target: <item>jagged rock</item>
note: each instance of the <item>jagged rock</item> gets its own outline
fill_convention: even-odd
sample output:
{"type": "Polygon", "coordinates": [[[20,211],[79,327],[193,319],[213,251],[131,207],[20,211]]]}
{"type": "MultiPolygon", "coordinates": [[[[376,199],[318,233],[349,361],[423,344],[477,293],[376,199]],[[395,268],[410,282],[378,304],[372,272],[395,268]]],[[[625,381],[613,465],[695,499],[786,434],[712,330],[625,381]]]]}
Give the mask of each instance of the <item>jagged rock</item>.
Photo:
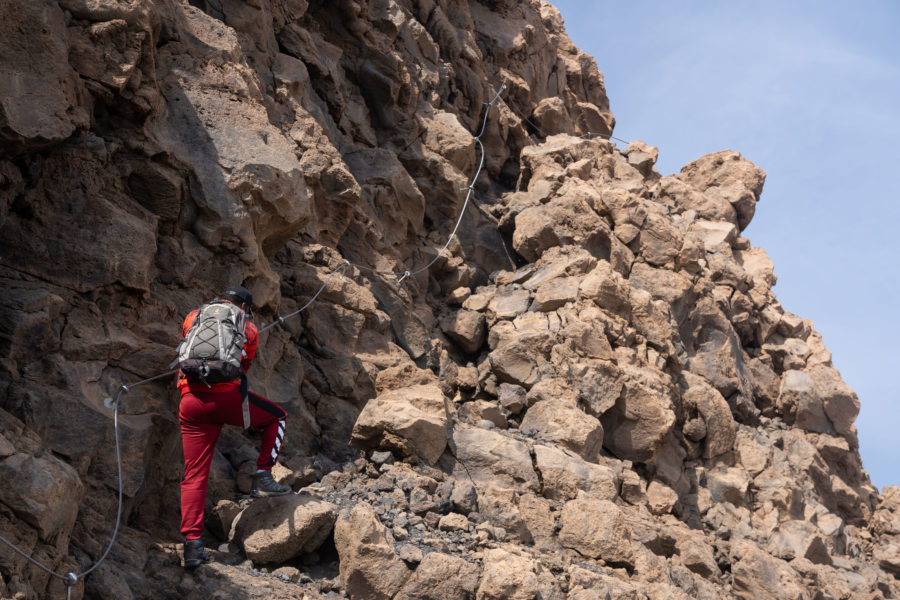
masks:
{"type": "Polygon", "coordinates": [[[595,268],[585,277],[580,285],[580,294],[585,298],[591,299],[601,308],[626,316],[630,314],[630,301],[631,293],[629,284],[619,273],[614,270],[609,262],[600,261],[595,268]]]}
{"type": "Polygon", "coordinates": [[[239,504],[230,500],[219,500],[210,512],[207,522],[207,526],[219,537],[223,539],[228,538],[235,520],[240,514],[242,510],[239,504]]]}
{"type": "Polygon", "coordinates": [[[624,500],[634,505],[640,505],[647,501],[647,486],[637,473],[627,468],[622,474],[621,495],[624,500]]]}
{"type": "MultiPolygon", "coordinates": [[[[226,1],[7,0],[0,8],[0,368],[0,469],[15,485],[0,497],[0,530],[57,572],[75,571],[102,554],[117,483],[111,414],[102,403],[122,385],[165,372],[183,315],[235,282],[252,289],[258,326],[295,314],[261,336],[250,387],[282,404],[289,414],[279,479],[347,512],[335,535],[344,589],[326,553],[307,552],[328,529],[328,516],[307,542],[289,534],[293,516],[247,537],[250,560],[286,545],[309,570],[245,571],[236,544],[219,544],[214,564],[183,577],[176,545],[158,542],[176,538],[180,450],[171,384],[163,378],[124,394],[119,413],[127,519],[109,559],[84,582],[88,597],[169,597],[173,580],[184,597],[425,597],[660,598],[897,596],[897,495],[888,487],[880,498],[862,467],[853,422],[860,408],[811,322],[784,310],[774,294],[775,270],[766,253],[741,236],[759,201],[765,174],[732,150],[710,154],[665,178],[654,170],[657,149],[635,141],[622,153],[609,139],[614,125],[598,65],[570,43],[560,13],[546,2],[226,1]],[[60,507],[18,485],[59,471],[57,460],[73,469],[52,479],[70,491],[60,507]],[[635,542],[603,550],[625,556],[593,558],[606,526],[635,542]],[[461,211],[472,190],[480,208],[461,211]]],[[[256,455],[254,434],[225,430],[212,460],[209,502],[248,490],[256,455]]],[[[62,597],[64,585],[15,555],[0,559],[0,597],[62,597]]],[[[212,539],[283,514],[266,506],[299,498],[259,500],[224,501],[208,514],[212,539]]]]}
{"type": "Polygon", "coordinates": [[[691,232],[695,234],[700,241],[707,252],[714,252],[722,243],[731,245],[738,236],[738,232],[733,224],[717,221],[697,220],[692,223],[691,228],[691,232]]]}
{"type": "Polygon", "coordinates": [[[673,509],[678,500],[678,496],[677,492],[667,485],[657,480],[652,480],[647,488],[646,495],[650,510],[653,514],[660,515],[670,513],[673,509]]]}
{"type": "Polygon", "coordinates": [[[822,400],[824,411],[836,433],[844,435],[850,434],[853,430],[853,424],[859,412],[860,406],[857,394],[842,380],[837,370],[831,367],[819,365],[810,367],[808,372],[813,381],[813,385],[817,396],[822,400]]]}
{"type": "Polygon", "coordinates": [[[585,557],[599,558],[611,565],[634,567],[634,554],[632,548],[631,532],[620,509],[613,502],[593,498],[580,494],[578,498],[567,502],[563,508],[560,519],[561,527],[559,534],[560,543],[564,546],[575,550],[585,557]]]}
{"type": "Polygon", "coordinates": [[[732,592],[735,597],[747,600],[799,598],[805,596],[801,578],[785,561],[769,556],[750,540],[738,540],[731,545],[730,553],[732,562],[732,592]]]}
{"type": "Polygon", "coordinates": [[[628,158],[628,163],[635,167],[645,176],[649,174],[658,157],[658,148],[648,145],[641,141],[633,141],[628,144],[625,152],[628,158]]]}
{"type": "Polygon", "coordinates": [[[0,62],[0,147],[1,151],[13,153],[38,149],[58,143],[73,134],[75,130],[89,126],[88,107],[82,105],[79,97],[84,95],[83,85],[69,63],[68,55],[65,14],[56,2],[16,0],[4,3],[1,15],[3,24],[0,35],[6,49],[0,62]]]}
{"type": "Polygon", "coordinates": [[[485,339],[485,319],[482,313],[464,310],[460,310],[441,320],[441,329],[466,352],[471,353],[477,352],[485,339]]]}
{"type": "Polygon", "coordinates": [[[558,548],[558,542],[555,537],[557,529],[557,520],[558,512],[554,511],[553,501],[530,494],[524,494],[518,497],[518,508],[530,536],[538,548],[558,548]]]}
{"type": "Polygon", "coordinates": [[[754,476],[758,474],[768,466],[773,454],[771,443],[765,444],[763,438],[756,436],[746,428],[740,428],[737,432],[735,444],[735,449],[741,466],[749,473],[754,476]]]}
{"type": "Polygon", "coordinates": [[[598,573],[573,565],[569,569],[570,590],[566,600],[592,600],[596,598],[620,598],[624,600],[639,600],[644,594],[631,583],[617,579],[614,575],[598,573]]]}
{"type": "Polygon", "coordinates": [[[241,545],[249,559],[258,564],[273,564],[286,562],[303,552],[307,553],[315,551],[330,535],[336,516],[337,507],[309,496],[291,494],[283,496],[259,499],[241,512],[234,520],[229,539],[241,545]]]}
{"type": "Polygon", "coordinates": [[[78,504],[84,492],[84,486],[73,468],[51,455],[39,457],[17,452],[0,461],[0,501],[11,509],[21,519],[36,528],[42,540],[67,539],[75,523],[78,504]]]}
{"type": "Polygon", "coordinates": [[[644,220],[637,238],[637,246],[640,256],[648,263],[655,266],[673,266],[684,244],[684,236],[682,232],[672,221],[664,207],[648,204],[644,220]]]}
{"type": "Polygon", "coordinates": [[[484,420],[491,422],[495,426],[504,430],[507,426],[507,421],[502,412],[501,408],[497,403],[484,400],[476,400],[467,403],[462,406],[460,410],[460,415],[461,419],[471,424],[475,425],[484,420]]]}
{"type": "Polygon", "coordinates": [[[595,462],[603,442],[603,428],[599,420],[585,413],[573,404],[563,399],[549,399],[537,403],[527,410],[519,428],[533,430],[543,439],[555,442],[579,455],[586,460],[595,462]]]}
{"type": "Polygon", "coordinates": [[[542,478],[543,486],[543,495],[551,499],[562,500],[574,499],[580,489],[597,498],[609,500],[613,500],[617,493],[617,477],[610,468],[585,461],[567,451],[535,443],[534,449],[535,465],[542,478]]]}
{"type": "MultiPolygon", "coordinates": [[[[688,321],[681,326],[682,336],[689,358],[686,365],[689,371],[706,379],[725,398],[729,399],[736,394],[747,397],[752,387],[739,339],[732,325],[711,298],[701,298],[697,303],[688,321]]],[[[745,406],[736,411],[739,417],[746,417],[757,410],[751,406],[745,406]]]]}
{"type": "Polygon", "coordinates": [[[698,413],[704,425],[703,435],[692,439],[696,442],[705,439],[703,447],[703,458],[710,458],[724,454],[732,449],[735,438],[737,426],[733,418],[730,406],[717,390],[711,386],[702,378],[686,371],[682,375],[687,385],[687,389],[682,392],[682,401],[687,409],[693,414],[698,413]]]}
{"type": "Polygon", "coordinates": [[[411,387],[383,392],[367,403],[354,425],[351,442],[355,447],[366,450],[372,449],[389,450],[404,456],[415,456],[432,465],[436,462],[446,446],[449,427],[444,395],[437,385],[417,385],[411,387]]]}
{"type": "Polygon", "coordinates": [[[480,570],[477,564],[470,563],[461,558],[437,552],[432,552],[425,556],[412,575],[394,598],[398,600],[466,600],[474,598],[480,575],[480,570]]]}
{"type": "Polygon", "coordinates": [[[635,263],[629,276],[628,282],[630,286],[640,288],[650,293],[654,299],[663,300],[668,306],[676,322],[681,322],[688,315],[697,296],[690,279],[681,272],[674,272],[664,268],[655,268],[645,263],[635,263]]]}
{"type": "Polygon", "coordinates": [[[529,600],[535,598],[538,592],[537,562],[514,551],[502,548],[495,548],[484,551],[482,578],[476,593],[476,600],[529,600]]]}
{"type": "Polygon", "coordinates": [[[533,386],[526,394],[526,403],[529,408],[543,402],[564,401],[573,406],[577,406],[577,397],[570,387],[567,382],[559,378],[544,378],[533,386]]]}
{"type": "Polygon", "coordinates": [[[877,561],[879,566],[883,569],[894,574],[900,573],[900,543],[892,542],[877,547],[874,551],[873,557],[877,561]]]}
{"type": "Polygon", "coordinates": [[[467,531],[470,523],[467,518],[463,515],[455,513],[451,513],[442,517],[441,518],[438,524],[438,528],[443,531],[467,531]]]}
{"type": "Polygon", "coordinates": [[[804,341],[796,338],[790,338],[784,339],[777,334],[770,337],[771,342],[763,345],[763,349],[772,359],[773,364],[777,370],[783,371],[792,369],[801,370],[807,365],[807,360],[812,353],[812,351],[804,341]]]}
{"type": "Polygon", "coordinates": [[[577,277],[564,277],[547,281],[540,286],[534,296],[533,305],[534,309],[543,312],[550,312],[570,302],[574,302],[578,298],[579,287],[581,279],[577,277]]]}
{"type": "Polygon", "coordinates": [[[394,552],[391,535],[380,522],[371,506],[365,503],[359,503],[351,510],[342,512],[335,524],[334,530],[335,546],[340,557],[340,575],[347,595],[352,599],[389,600],[399,591],[411,572],[394,552]]]}
{"type": "Polygon", "coordinates": [[[809,431],[820,432],[828,432],[831,428],[821,399],[815,391],[811,377],[805,372],[797,370],[787,370],[782,379],[781,389],[776,405],[786,421],[809,431]]]}
{"type": "Polygon", "coordinates": [[[477,493],[475,486],[469,482],[465,484],[456,486],[451,493],[450,498],[453,508],[462,514],[467,515],[472,512],[478,510],[477,493]]]}
{"type": "Polygon", "coordinates": [[[749,223],[755,212],[755,205],[759,198],[765,181],[765,174],[762,170],[743,158],[738,152],[722,151],[707,155],[685,166],[677,177],[709,195],[719,197],[733,206],[736,213],[736,224],[743,230],[749,223]]]}
{"type": "Polygon", "coordinates": [[[416,565],[422,562],[424,555],[422,551],[416,546],[412,544],[403,544],[398,550],[398,556],[405,562],[410,565],[416,565]]]}
{"type": "Polygon", "coordinates": [[[479,499],[479,512],[489,520],[491,524],[503,529],[510,539],[517,539],[525,543],[531,543],[533,540],[529,529],[518,506],[518,497],[514,490],[494,485],[490,485],[482,490],[479,499]]]}
{"type": "Polygon", "coordinates": [[[616,402],[615,407],[606,412],[601,419],[605,434],[605,445],[617,456],[623,459],[645,462],[651,460],[675,424],[675,416],[671,406],[672,389],[667,377],[657,370],[647,367],[636,367],[629,365],[623,368],[620,364],[626,377],[622,394],[616,402]]]}
{"type": "Polygon", "coordinates": [[[796,558],[805,558],[814,563],[830,565],[832,563],[829,552],[824,541],[815,525],[802,521],[787,521],[780,524],[777,530],[769,539],[769,549],[772,554],[782,559],[789,560],[796,558]]]}
{"type": "Polygon", "coordinates": [[[721,571],[715,559],[715,554],[713,549],[701,536],[693,535],[679,535],[676,545],[682,564],[691,571],[707,579],[713,580],[720,575],[721,571]]]}
{"type": "Polygon", "coordinates": [[[520,329],[507,330],[501,335],[489,356],[490,363],[494,372],[501,382],[514,384],[526,387],[530,387],[539,381],[541,375],[539,359],[549,353],[549,347],[553,338],[549,331],[532,327],[524,327],[520,329]]]}
{"type": "Polygon", "coordinates": [[[457,464],[453,468],[454,474],[461,478],[470,477],[477,484],[527,490],[538,491],[538,479],[534,471],[528,447],[524,443],[495,431],[459,426],[454,429],[449,445],[457,464]]]}
{"type": "Polygon", "coordinates": [[[524,312],[526,312],[531,302],[531,294],[528,290],[522,289],[508,289],[498,291],[490,301],[487,307],[487,312],[496,319],[512,319],[524,312]]]}
{"type": "Polygon", "coordinates": [[[517,385],[505,383],[499,385],[499,392],[498,399],[503,407],[512,414],[517,415],[525,408],[526,390],[522,387],[517,385]]]}
{"type": "Polygon", "coordinates": [[[437,508],[437,504],[427,491],[419,487],[415,487],[410,491],[409,498],[409,507],[410,511],[416,514],[423,515],[429,512],[435,511],[437,508]]]}
{"type": "Polygon", "coordinates": [[[729,502],[736,506],[742,506],[749,484],[749,479],[746,473],[742,469],[725,467],[712,470],[707,473],[707,484],[710,492],[713,498],[716,502],[729,502]]]}
{"type": "Polygon", "coordinates": [[[881,502],[873,515],[872,522],[873,531],[877,534],[896,535],[900,535],[900,486],[885,486],[882,491],[882,495],[881,502]]]}

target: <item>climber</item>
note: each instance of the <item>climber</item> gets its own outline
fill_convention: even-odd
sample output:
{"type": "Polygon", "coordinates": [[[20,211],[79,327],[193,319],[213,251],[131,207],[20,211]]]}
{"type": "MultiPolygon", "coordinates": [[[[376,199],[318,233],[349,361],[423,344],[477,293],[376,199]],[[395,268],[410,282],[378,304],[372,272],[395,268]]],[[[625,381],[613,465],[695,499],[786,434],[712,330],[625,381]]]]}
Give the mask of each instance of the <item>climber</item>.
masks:
{"type": "Polygon", "coordinates": [[[182,324],[183,339],[176,362],[181,368],[177,385],[181,392],[180,415],[185,471],[181,487],[181,532],[184,536],[184,568],[194,568],[211,559],[203,548],[202,537],[205,499],[209,474],[217,440],[223,425],[227,424],[262,430],[261,448],[257,461],[257,470],[252,479],[251,495],[255,497],[279,495],[290,492],[290,488],[275,481],[270,471],[276,463],[284,436],[286,412],[276,404],[247,390],[246,376],[258,347],[258,331],[251,321],[252,293],[242,286],[231,286],[219,298],[189,313],[182,324]],[[211,346],[213,354],[232,351],[230,356],[214,356],[210,358],[226,360],[192,360],[187,355],[208,357],[211,346]],[[207,347],[205,356],[201,347],[205,342],[207,347]],[[196,349],[191,355],[191,345],[196,349]]]}

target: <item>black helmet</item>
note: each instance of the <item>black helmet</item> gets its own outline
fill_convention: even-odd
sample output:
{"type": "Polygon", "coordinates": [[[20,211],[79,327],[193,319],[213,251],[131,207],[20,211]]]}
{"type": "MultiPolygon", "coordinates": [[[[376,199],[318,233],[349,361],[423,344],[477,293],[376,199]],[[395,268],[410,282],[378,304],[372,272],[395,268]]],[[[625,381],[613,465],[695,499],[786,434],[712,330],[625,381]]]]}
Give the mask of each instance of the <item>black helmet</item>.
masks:
{"type": "Polygon", "coordinates": [[[242,286],[230,286],[222,293],[221,297],[226,300],[228,300],[236,304],[244,303],[249,307],[251,307],[253,303],[253,299],[252,294],[249,290],[242,286]]]}

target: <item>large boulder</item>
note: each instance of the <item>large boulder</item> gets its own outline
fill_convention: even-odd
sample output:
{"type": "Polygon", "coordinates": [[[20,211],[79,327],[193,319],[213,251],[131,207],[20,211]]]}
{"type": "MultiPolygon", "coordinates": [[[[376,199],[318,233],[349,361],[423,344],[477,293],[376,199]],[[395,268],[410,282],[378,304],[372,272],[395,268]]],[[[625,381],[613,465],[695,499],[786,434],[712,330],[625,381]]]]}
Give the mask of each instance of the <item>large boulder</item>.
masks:
{"type": "Polygon", "coordinates": [[[779,411],[786,422],[808,431],[826,433],[831,430],[831,424],[825,412],[822,400],[817,393],[812,379],[807,372],[792,369],[785,372],[782,378],[780,391],[776,404],[779,411]]]}
{"type": "Polygon", "coordinates": [[[342,513],[335,524],[334,541],[340,560],[340,574],[346,594],[353,600],[390,600],[399,591],[410,574],[410,570],[394,552],[392,536],[380,522],[371,506],[361,501],[350,510],[342,513]]]}
{"type": "Polygon", "coordinates": [[[804,521],[792,520],[780,524],[777,529],[769,538],[769,543],[767,549],[772,555],[789,561],[798,558],[804,558],[818,564],[832,564],[832,560],[824,539],[820,531],[814,524],[804,521]]]}
{"type": "Polygon", "coordinates": [[[823,404],[823,409],[837,434],[846,435],[853,433],[853,424],[860,410],[860,403],[857,394],[842,380],[839,372],[833,367],[822,365],[818,365],[808,368],[808,373],[813,382],[813,388],[823,404]]]}
{"type": "Polygon", "coordinates": [[[712,458],[723,454],[731,450],[734,444],[737,427],[728,404],[718,391],[706,382],[703,378],[688,372],[683,372],[684,384],[688,388],[682,392],[683,406],[691,416],[696,415],[703,421],[705,435],[692,441],[703,441],[703,458],[712,458]]]}
{"type": "Polygon", "coordinates": [[[36,528],[42,540],[67,539],[73,528],[78,512],[78,507],[84,492],[84,486],[73,468],[49,454],[39,457],[22,453],[15,453],[0,461],[0,503],[6,504],[20,519],[36,528]]]}
{"type": "Polygon", "coordinates": [[[622,459],[644,462],[650,461],[662,445],[675,423],[675,415],[673,409],[673,390],[667,375],[649,366],[624,365],[623,371],[625,375],[624,390],[613,408],[606,412],[601,418],[605,434],[605,446],[618,457],[622,459]]]}
{"type": "Polygon", "coordinates": [[[738,540],[731,545],[730,553],[732,561],[732,592],[735,597],[745,600],[781,600],[791,598],[801,598],[805,596],[801,577],[787,562],[769,555],[749,540],[738,540]]]}
{"type": "Polygon", "coordinates": [[[248,558],[257,564],[274,564],[286,562],[302,553],[314,552],[330,535],[337,515],[337,506],[306,495],[290,495],[258,499],[239,514],[233,523],[230,539],[243,547],[248,558]]]}
{"type": "Polygon", "coordinates": [[[581,280],[579,277],[562,277],[546,281],[538,287],[534,297],[533,305],[535,310],[546,312],[551,312],[562,306],[577,299],[581,280]]]}
{"type": "Polygon", "coordinates": [[[534,430],[542,439],[555,442],[576,453],[586,460],[595,462],[603,444],[603,428],[599,420],[587,414],[572,403],[563,398],[555,398],[535,403],[527,412],[520,425],[520,429],[534,430]]]}
{"type": "Polygon", "coordinates": [[[440,324],[442,330],[467,353],[477,352],[485,339],[485,319],[482,313],[466,310],[460,310],[441,319],[440,324]]]}
{"type": "Polygon", "coordinates": [[[549,354],[554,337],[547,329],[543,329],[529,321],[520,327],[506,328],[495,327],[491,334],[492,349],[489,358],[492,369],[501,382],[530,387],[541,379],[541,366],[545,358],[549,354]]]}
{"type": "Polygon", "coordinates": [[[394,598],[394,600],[470,600],[474,599],[480,576],[480,568],[476,563],[468,562],[462,558],[438,552],[431,552],[425,556],[412,575],[394,598]]]}
{"type": "Polygon", "coordinates": [[[522,554],[509,549],[499,548],[485,550],[483,560],[484,568],[481,581],[477,591],[476,600],[532,600],[538,597],[539,580],[536,573],[538,566],[536,561],[522,554]]]}
{"type": "Polygon", "coordinates": [[[597,498],[609,500],[614,500],[618,491],[618,478],[613,470],[605,466],[587,462],[570,452],[541,444],[534,444],[535,467],[540,472],[543,485],[543,495],[553,500],[570,500],[576,498],[579,490],[584,491],[597,498]]]}
{"type": "Polygon", "coordinates": [[[762,192],[766,175],[764,171],[743,158],[741,154],[730,150],[725,150],[701,157],[685,166],[677,177],[707,195],[717,197],[728,203],[734,208],[736,216],[736,224],[743,230],[750,222],[755,212],[755,206],[762,192]]]}
{"type": "Polygon", "coordinates": [[[559,534],[560,543],[565,547],[573,549],[585,557],[604,560],[607,564],[621,566],[634,567],[635,556],[633,551],[631,530],[621,510],[611,501],[594,498],[581,493],[577,499],[567,502],[563,508],[560,519],[561,527],[559,534]]]}
{"type": "Polygon", "coordinates": [[[492,485],[512,489],[526,489],[539,492],[539,481],[533,468],[531,456],[527,446],[522,442],[496,431],[462,426],[457,426],[454,430],[449,446],[455,460],[454,474],[462,478],[470,478],[477,484],[485,486],[492,485]]]}
{"type": "Polygon", "coordinates": [[[435,384],[423,384],[395,390],[384,391],[365,405],[353,428],[351,445],[362,450],[389,450],[404,456],[414,456],[430,464],[434,464],[446,448],[449,425],[444,396],[439,386],[435,384]]]}

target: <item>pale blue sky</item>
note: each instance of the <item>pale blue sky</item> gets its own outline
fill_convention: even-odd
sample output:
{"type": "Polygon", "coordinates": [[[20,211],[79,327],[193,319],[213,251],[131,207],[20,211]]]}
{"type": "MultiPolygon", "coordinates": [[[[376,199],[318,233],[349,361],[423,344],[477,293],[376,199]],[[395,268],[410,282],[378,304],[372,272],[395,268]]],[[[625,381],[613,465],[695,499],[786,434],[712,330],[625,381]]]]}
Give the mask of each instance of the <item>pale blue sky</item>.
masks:
{"type": "Polygon", "coordinates": [[[611,2],[552,0],[562,13],[573,42],[594,57],[603,73],[617,124],[614,135],[626,140],[640,139],[660,148],[658,168],[663,174],[677,173],[683,165],[702,155],[724,149],[737,150],[767,172],[767,181],[753,221],[744,233],[754,246],[763,246],[774,262],[778,282],[774,289],[785,309],[812,320],[833,354],[833,362],[861,398],[862,408],[857,424],[864,465],[876,486],[900,485],[900,393],[893,379],[900,371],[900,326],[896,314],[900,293],[898,279],[900,256],[900,150],[900,3],[893,0],[757,2],[737,2],[640,0],[611,2]]]}

